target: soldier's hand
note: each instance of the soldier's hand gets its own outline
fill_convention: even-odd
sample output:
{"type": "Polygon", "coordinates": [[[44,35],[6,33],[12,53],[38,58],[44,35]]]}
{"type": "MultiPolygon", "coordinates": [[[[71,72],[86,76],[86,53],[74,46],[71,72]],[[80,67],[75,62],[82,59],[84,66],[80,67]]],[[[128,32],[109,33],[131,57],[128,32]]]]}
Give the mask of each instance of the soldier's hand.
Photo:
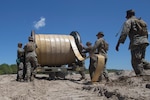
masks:
{"type": "Polygon", "coordinates": [[[117,43],[116,47],[116,51],[119,51],[119,43],[117,43]]]}

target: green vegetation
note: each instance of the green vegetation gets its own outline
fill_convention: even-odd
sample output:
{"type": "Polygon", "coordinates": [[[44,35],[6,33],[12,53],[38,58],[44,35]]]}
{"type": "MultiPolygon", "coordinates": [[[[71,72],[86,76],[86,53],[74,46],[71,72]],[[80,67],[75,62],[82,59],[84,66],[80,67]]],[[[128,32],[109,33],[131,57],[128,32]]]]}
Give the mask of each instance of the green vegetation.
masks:
{"type": "MultiPolygon", "coordinates": [[[[14,64],[9,65],[4,63],[5,64],[1,64],[0,67],[0,75],[7,74],[16,74],[17,72],[17,66],[18,65],[14,64]]],[[[120,71],[122,70],[112,69],[107,69],[109,73],[111,72],[115,72],[120,71]]],[[[85,69],[85,74],[89,74],[89,70],[87,69],[85,69]]],[[[74,73],[79,73],[77,72],[76,72],[74,73]]]]}
{"type": "Polygon", "coordinates": [[[7,74],[16,74],[17,72],[17,65],[15,64],[10,65],[6,64],[1,64],[0,67],[0,75],[7,74]]]}

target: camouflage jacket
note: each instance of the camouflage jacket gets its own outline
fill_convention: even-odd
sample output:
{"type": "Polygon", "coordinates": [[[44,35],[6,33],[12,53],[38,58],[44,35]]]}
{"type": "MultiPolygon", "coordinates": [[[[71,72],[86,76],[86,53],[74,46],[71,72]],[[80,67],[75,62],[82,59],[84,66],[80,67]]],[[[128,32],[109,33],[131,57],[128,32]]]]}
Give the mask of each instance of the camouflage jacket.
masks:
{"type": "Polygon", "coordinates": [[[92,50],[92,46],[87,46],[89,47],[83,47],[84,51],[83,49],[83,53],[89,53],[89,55],[92,55],[93,54],[92,50]]]}
{"type": "Polygon", "coordinates": [[[35,51],[37,47],[37,45],[35,43],[29,42],[25,45],[24,50],[25,48],[25,53],[26,57],[33,56],[35,56],[36,58],[37,55],[35,51]],[[27,44],[30,43],[34,45],[34,50],[32,52],[28,52],[27,48],[27,44]]]}
{"type": "Polygon", "coordinates": [[[19,59],[23,57],[24,57],[24,49],[23,48],[19,48],[18,46],[17,55],[18,60],[19,59]]]}
{"type": "Polygon", "coordinates": [[[145,44],[149,45],[148,38],[148,36],[147,35],[143,36],[145,35],[141,36],[140,34],[135,33],[131,31],[132,24],[136,18],[137,17],[133,16],[124,22],[120,37],[118,41],[118,42],[123,44],[125,41],[127,37],[128,36],[130,40],[129,49],[134,49],[134,46],[141,45],[141,44],[145,44]]]}
{"type": "Polygon", "coordinates": [[[94,45],[92,49],[92,52],[96,51],[97,54],[100,54],[106,57],[107,59],[107,52],[103,49],[104,45],[104,41],[103,43],[104,39],[103,38],[99,38],[99,40],[98,38],[94,45]]]}

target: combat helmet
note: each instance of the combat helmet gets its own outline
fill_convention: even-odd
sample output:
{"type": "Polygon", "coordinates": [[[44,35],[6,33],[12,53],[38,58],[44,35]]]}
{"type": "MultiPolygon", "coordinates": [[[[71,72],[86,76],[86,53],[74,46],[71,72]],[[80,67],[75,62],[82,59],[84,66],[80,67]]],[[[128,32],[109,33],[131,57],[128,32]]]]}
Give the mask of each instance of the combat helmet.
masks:
{"type": "Polygon", "coordinates": [[[29,41],[33,41],[33,37],[29,37],[28,39],[29,41]]]}
{"type": "Polygon", "coordinates": [[[86,45],[91,45],[92,43],[88,41],[87,43],[86,41],[86,45]]]}
{"type": "Polygon", "coordinates": [[[95,35],[97,36],[101,35],[103,38],[104,34],[103,32],[99,32],[95,35]]]}
{"type": "Polygon", "coordinates": [[[132,9],[128,10],[126,12],[126,18],[133,16],[135,16],[135,11],[132,9]]]}
{"type": "Polygon", "coordinates": [[[22,43],[20,42],[19,41],[18,46],[22,46],[22,43]]]}

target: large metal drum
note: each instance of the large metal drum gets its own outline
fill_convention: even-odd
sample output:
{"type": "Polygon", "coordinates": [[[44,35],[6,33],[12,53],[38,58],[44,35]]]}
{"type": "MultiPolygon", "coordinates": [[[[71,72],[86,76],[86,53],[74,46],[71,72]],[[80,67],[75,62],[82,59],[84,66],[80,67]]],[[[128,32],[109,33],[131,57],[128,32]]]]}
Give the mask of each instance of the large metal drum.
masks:
{"type": "Polygon", "coordinates": [[[73,37],[70,35],[63,35],[47,34],[35,34],[34,36],[35,40],[35,44],[36,43],[38,48],[36,50],[37,55],[39,64],[41,64],[43,66],[56,66],[68,64],[75,62],[75,58],[76,58],[72,48],[71,45],[70,41],[71,39],[74,43],[75,42],[73,37]]]}

